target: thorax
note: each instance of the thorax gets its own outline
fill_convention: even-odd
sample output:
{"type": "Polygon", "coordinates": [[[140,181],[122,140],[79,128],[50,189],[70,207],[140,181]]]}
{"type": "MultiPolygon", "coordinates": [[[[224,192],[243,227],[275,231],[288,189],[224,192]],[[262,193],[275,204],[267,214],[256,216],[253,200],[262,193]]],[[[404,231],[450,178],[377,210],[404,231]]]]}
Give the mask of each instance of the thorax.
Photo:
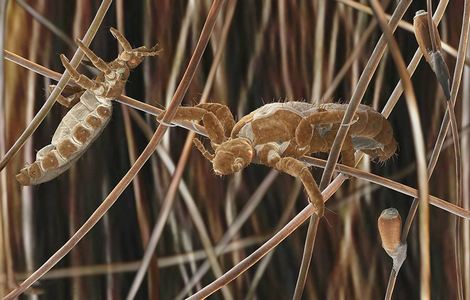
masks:
{"type": "Polygon", "coordinates": [[[282,155],[286,150],[290,152],[295,151],[296,147],[295,140],[295,131],[301,119],[315,111],[318,108],[312,104],[303,102],[286,102],[284,103],[275,103],[267,104],[257,109],[248,115],[239,120],[232,131],[232,137],[242,137],[250,140],[255,150],[259,150],[265,143],[273,143],[277,144],[282,155]]]}

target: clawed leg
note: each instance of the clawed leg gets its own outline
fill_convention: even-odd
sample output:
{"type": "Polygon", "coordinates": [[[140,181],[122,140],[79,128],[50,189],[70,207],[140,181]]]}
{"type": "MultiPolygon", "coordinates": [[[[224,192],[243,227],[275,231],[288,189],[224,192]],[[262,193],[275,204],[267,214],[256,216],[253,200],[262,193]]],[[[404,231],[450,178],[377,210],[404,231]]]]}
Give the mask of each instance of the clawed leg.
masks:
{"type": "MultiPolygon", "coordinates": [[[[62,92],[62,94],[58,96],[57,101],[58,103],[67,108],[70,108],[80,101],[80,98],[84,91],[82,88],[74,86],[66,86],[62,92]]],[[[49,85],[48,90],[50,94],[55,87],[55,85],[49,85]]]]}
{"type": "MultiPolygon", "coordinates": [[[[323,152],[327,153],[330,152],[333,143],[335,139],[337,133],[337,129],[333,129],[328,132],[321,138],[319,138],[317,133],[315,133],[314,138],[314,145],[311,145],[312,152],[323,152]]],[[[355,167],[355,151],[351,136],[347,134],[341,149],[341,163],[348,166],[355,167]]]]}
{"type": "MultiPolygon", "coordinates": [[[[194,107],[179,107],[172,121],[187,121],[194,122],[203,121],[203,125],[206,130],[209,137],[212,142],[216,144],[221,144],[226,138],[224,134],[224,129],[221,123],[217,117],[213,113],[202,108],[194,107]]],[[[157,117],[158,122],[162,119],[163,113],[157,117]]]]}
{"type": "Polygon", "coordinates": [[[347,135],[342,147],[341,152],[341,163],[347,166],[354,167],[355,165],[355,157],[354,155],[355,151],[352,143],[352,139],[351,136],[347,135]]]}
{"type": "Polygon", "coordinates": [[[118,41],[125,52],[131,52],[135,55],[139,57],[146,56],[153,56],[158,55],[161,51],[161,49],[159,49],[158,44],[151,48],[150,49],[144,46],[134,49],[133,49],[131,45],[128,41],[118,30],[114,28],[110,28],[110,30],[112,34],[117,40],[118,41]]]}
{"type": "Polygon", "coordinates": [[[138,47],[140,48],[133,49],[132,53],[138,57],[146,57],[159,55],[162,51],[163,50],[159,48],[158,43],[151,48],[150,49],[144,46],[138,47]]]}
{"type": "Polygon", "coordinates": [[[284,172],[292,176],[300,179],[304,186],[306,190],[309,197],[310,203],[311,201],[315,208],[315,213],[321,218],[324,213],[324,203],[322,195],[315,181],[306,164],[296,159],[289,157],[284,157],[277,162],[275,167],[280,171],[284,172]]]}
{"type": "Polygon", "coordinates": [[[125,51],[131,51],[132,49],[131,45],[130,44],[124,36],[116,29],[112,27],[111,26],[110,31],[125,51]]]}
{"type": "Polygon", "coordinates": [[[258,153],[261,162],[278,170],[300,179],[307,192],[310,201],[314,206],[316,214],[320,217],[322,217],[324,213],[324,204],[323,197],[315,181],[306,164],[292,157],[280,157],[277,146],[273,143],[268,143],[258,153]]]}
{"type": "Polygon", "coordinates": [[[90,60],[94,66],[104,73],[108,76],[113,73],[111,69],[105,61],[104,61],[99,57],[79,40],[77,38],[76,42],[78,46],[90,60]]]}
{"type": "Polygon", "coordinates": [[[79,95],[76,94],[66,97],[62,95],[58,95],[57,100],[58,103],[67,108],[71,108],[80,101],[80,95],[83,93],[79,93],[81,94],[79,95]]]}
{"type": "Polygon", "coordinates": [[[121,62],[125,62],[128,68],[132,69],[136,67],[143,61],[144,57],[153,56],[158,55],[161,51],[158,46],[158,44],[151,48],[150,49],[144,46],[133,49],[132,47],[125,37],[118,31],[114,28],[111,28],[110,30],[112,34],[117,40],[122,47],[124,51],[120,52],[118,58],[121,62]]]}
{"type": "Polygon", "coordinates": [[[99,86],[99,84],[90,79],[84,75],[80,74],[76,69],[71,66],[67,58],[62,54],[60,57],[62,63],[66,69],[70,74],[73,80],[81,87],[85,89],[94,90],[96,90],[99,86]]]}
{"type": "Polygon", "coordinates": [[[354,150],[352,149],[348,150],[345,150],[341,151],[341,163],[347,166],[354,167],[355,165],[355,159],[354,150]]]}
{"type": "Polygon", "coordinates": [[[212,112],[220,122],[223,128],[226,137],[229,137],[235,124],[234,118],[233,115],[230,110],[227,106],[219,103],[204,103],[196,105],[197,108],[201,108],[206,110],[212,112]]]}
{"type": "Polygon", "coordinates": [[[214,158],[214,154],[210,153],[204,146],[199,139],[195,138],[194,137],[193,142],[198,150],[199,150],[204,157],[210,161],[212,161],[214,158]]]}
{"type": "Polygon", "coordinates": [[[206,112],[203,117],[203,125],[206,130],[209,137],[212,143],[219,145],[224,142],[226,138],[225,139],[224,130],[222,124],[212,112],[206,112]]]}

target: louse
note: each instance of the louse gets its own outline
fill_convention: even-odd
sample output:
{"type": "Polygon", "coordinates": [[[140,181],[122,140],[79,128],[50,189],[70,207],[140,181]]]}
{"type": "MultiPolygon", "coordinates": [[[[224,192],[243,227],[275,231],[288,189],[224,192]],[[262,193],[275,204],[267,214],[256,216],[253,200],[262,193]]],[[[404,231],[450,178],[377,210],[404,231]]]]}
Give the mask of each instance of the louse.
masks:
{"type": "MultiPolygon", "coordinates": [[[[194,139],[195,145],[205,158],[212,162],[214,172],[218,175],[228,175],[241,170],[251,163],[262,164],[300,179],[303,184],[309,198],[315,208],[315,213],[321,217],[324,211],[324,202],[315,180],[308,169],[308,165],[298,158],[317,152],[329,152],[348,105],[334,103],[315,105],[309,103],[292,101],[292,102],[266,104],[235,122],[234,117],[227,106],[215,103],[201,104],[194,107],[179,107],[173,120],[195,122],[202,121],[211,143],[214,153],[208,151],[198,139],[194,139]]],[[[368,106],[360,105],[355,115],[341,152],[342,163],[349,166],[354,166],[355,160],[354,151],[359,150],[380,161],[386,160],[394,154],[397,148],[397,143],[393,136],[393,129],[385,117],[368,106]]]]}
{"type": "Polygon", "coordinates": [[[42,183],[52,180],[68,169],[79,158],[83,155],[92,143],[96,140],[108,123],[112,114],[112,101],[121,94],[131,71],[141,63],[145,57],[159,55],[158,44],[149,49],[144,46],[133,49],[123,35],[112,27],[111,32],[123,49],[117,58],[110,63],[106,63],[87,47],[77,40],[78,46],[100,72],[94,81],[83,75],[78,73],[70,64],[63,54],[60,58],[64,66],[69,72],[73,81],[83,89],[67,97],[61,95],[58,99],[59,103],[67,107],[72,107],[60,122],[52,138],[51,144],[44,147],[37,152],[35,162],[25,165],[16,176],[17,181],[23,185],[33,185],[42,183]]]}

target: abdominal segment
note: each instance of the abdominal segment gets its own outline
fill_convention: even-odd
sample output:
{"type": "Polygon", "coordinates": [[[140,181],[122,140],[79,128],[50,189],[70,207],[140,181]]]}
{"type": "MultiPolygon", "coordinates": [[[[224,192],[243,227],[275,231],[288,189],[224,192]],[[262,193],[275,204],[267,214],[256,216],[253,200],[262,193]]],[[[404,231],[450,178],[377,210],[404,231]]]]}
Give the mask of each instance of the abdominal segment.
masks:
{"type": "Polygon", "coordinates": [[[19,183],[23,185],[34,185],[49,181],[58,176],[69,168],[73,162],[80,157],[100,134],[109,121],[112,113],[111,99],[103,98],[98,99],[95,95],[87,91],[81,96],[80,101],[65,115],[54,134],[51,144],[47,145],[37,152],[35,162],[25,165],[17,175],[16,177],[19,183]]]}

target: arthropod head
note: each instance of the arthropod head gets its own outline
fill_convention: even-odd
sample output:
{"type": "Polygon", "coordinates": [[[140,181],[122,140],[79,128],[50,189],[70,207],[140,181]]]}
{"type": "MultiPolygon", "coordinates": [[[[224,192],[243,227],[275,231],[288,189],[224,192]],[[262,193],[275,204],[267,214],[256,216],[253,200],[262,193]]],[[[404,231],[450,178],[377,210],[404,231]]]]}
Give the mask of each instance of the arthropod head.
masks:
{"type": "Polygon", "coordinates": [[[124,51],[119,55],[119,59],[125,62],[130,69],[137,67],[143,60],[147,56],[153,56],[158,55],[162,50],[156,45],[150,49],[144,46],[133,49],[130,44],[120,32],[113,28],[109,29],[113,35],[118,41],[122,47],[124,51]]]}
{"type": "Polygon", "coordinates": [[[214,170],[217,175],[226,175],[234,173],[239,171],[246,167],[249,163],[250,164],[253,158],[253,148],[249,140],[245,138],[236,138],[234,139],[230,139],[224,142],[217,147],[215,151],[215,155],[212,161],[214,170]]]}

